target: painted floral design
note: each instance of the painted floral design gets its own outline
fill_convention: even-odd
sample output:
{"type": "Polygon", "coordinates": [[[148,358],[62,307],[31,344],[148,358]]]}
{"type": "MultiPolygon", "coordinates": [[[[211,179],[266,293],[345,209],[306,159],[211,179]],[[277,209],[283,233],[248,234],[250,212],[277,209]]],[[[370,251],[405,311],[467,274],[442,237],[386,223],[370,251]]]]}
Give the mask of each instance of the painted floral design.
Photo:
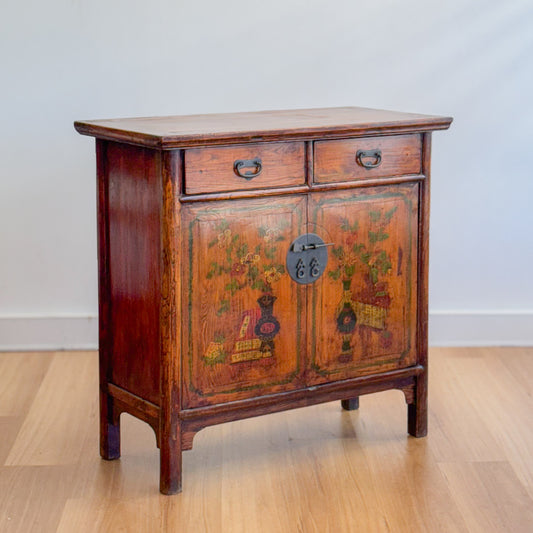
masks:
{"type": "Polygon", "coordinates": [[[340,227],[342,231],[348,234],[345,241],[346,247],[341,245],[332,248],[332,254],[337,260],[337,268],[327,273],[333,280],[343,279],[352,279],[357,268],[362,269],[368,277],[369,281],[375,286],[379,281],[380,274],[386,274],[392,267],[390,257],[379,245],[390,237],[386,229],[396,211],[397,206],[385,212],[377,211],[370,211],[369,216],[372,223],[372,230],[368,230],[366,242],[362,242],[358,233],[359,225],[358,221],[351,223],[345,218],[342,219],[340,227]]]}
{"type": "Polygon", "coordinates": [[[253,247],[238,233],[234,233],[226,221],[220,221],[216,227],[216,237],[208,244],[208,248],[216,247],[224,251],[224,259],[220,261],[220,252],[215,255],[219,258],[210,262],[207,274],[208,280],[222,275],[227,282],[224,287],[224,291],[227,295],[218,303],[217,316],[222,317],[231,310],[231,298],[238,292],[246,288],[258,291],[260,295],[256,301],[259,307],[244,311],[234,344],[232,353],[224,348],[227,339],[231,343],[232,334],[225,332],[218,332],[215,339],[209,344],[204,356],[205,364],[212,365],[226,362],[228,355],[232,363],[268,358],[274,354],[274,338],[280,330],[280,325],[273,313],[273,308],[276,297],[273,293],[274,286],[285,272],[285,266],[276,260],[279,243],[285,240],[283,230],[287,224],[283,224],[277,227],[257,227],[259,243],[253,247]]]}
{"type": "Polygon", "coordinates": [[[391,334],[386,329],[385,319],[391,302],[387,281],[382,278],[392,269],[391,258],[382,245],[389,237],[387,229],[398,207],[394,207],[389,210],[368,211],[370,225],[365,235],[360,234],[358,221],[350,221],[345,218],[341,219],[340,228],[345,235],[344,244],[332,248],[332,254],[335,260],[334,267],[327,275],[335,282],[340,281],[343,285],[343,295],[337,309],[336,322],[337,329],[342,338],[342,349],[338,359],[342,362],[349,362],[352,358],[351,337],[355,331],[357,325],[371,328],[376,331],[381,331],[382,343],[387,344],[391,342],[391,334]],[[365,282],[363,286],[354,296],[351,286],[352,280],[357,272],[365,282]]]}
{"type": "Polygon", "coordinates": [[[248,243],[237,233],[233,233],[226,221],[222,221],[217,226],[217,237],[207,244],[210,249],[216,245],[220,248],[224,248],[226,253],[224,262],[212,261],[207,275],[207,279],[228,274],[230,278],[224,289],[229,293],[228,298],[223,299],[217,312],[220,316],[229,310],[229,296],[233,296],[236,292],[248,287],[259,290],[264,293],[270,293],[274,284],[280,280],[285,271],[285,266],[275,261],[279,242],[286,240],[282,233],[283,227],[269,228],[261,227],[257,229],[261,242],[251,249],[248,243]]]}

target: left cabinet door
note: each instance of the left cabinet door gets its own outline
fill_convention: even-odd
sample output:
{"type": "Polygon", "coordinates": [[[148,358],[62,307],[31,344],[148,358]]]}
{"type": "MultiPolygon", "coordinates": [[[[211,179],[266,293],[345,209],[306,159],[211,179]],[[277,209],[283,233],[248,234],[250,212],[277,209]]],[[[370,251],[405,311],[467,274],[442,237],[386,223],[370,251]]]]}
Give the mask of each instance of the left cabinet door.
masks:
{"type": "Polygon", "coordinates": [[[305,228],[306,196],[220,201],[190,204],[183,210],[183,308],[183,407],[190,408],[214,404],[297,388],[303,386],[306,312],[305,288],[294,283],[286,271],[286,254],[291,243],[305,228]]]}

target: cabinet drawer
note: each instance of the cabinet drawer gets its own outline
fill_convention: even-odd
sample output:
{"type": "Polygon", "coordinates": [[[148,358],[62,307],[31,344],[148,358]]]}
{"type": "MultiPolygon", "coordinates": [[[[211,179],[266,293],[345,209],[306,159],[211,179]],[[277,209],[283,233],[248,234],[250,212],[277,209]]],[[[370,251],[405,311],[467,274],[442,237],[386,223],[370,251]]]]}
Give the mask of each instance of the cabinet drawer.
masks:
{"type": "Polygon", "coordinates": [[[318,183],[327,183],[412,174],[418,174],[421,170],[421,139],[419,135],[402,135],[400,136],[388,136],[326,141],[319,141],[314,143],[314,181],[318,183]]]}
{"type": "Polygon", "coordinates": [[[304,143],[296,142],[292,143],[262,143],[246,145],[191,149],[185,151],[185,194],[193,194],[239,190],[292,186],[303,184],[305,180],[305,158],[304,143]]]}

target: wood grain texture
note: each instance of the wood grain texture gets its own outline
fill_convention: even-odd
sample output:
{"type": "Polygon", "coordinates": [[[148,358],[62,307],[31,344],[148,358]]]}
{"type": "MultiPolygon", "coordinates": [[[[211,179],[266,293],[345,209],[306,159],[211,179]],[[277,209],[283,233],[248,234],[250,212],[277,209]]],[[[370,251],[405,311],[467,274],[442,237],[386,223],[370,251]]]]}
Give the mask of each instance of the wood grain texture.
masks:
{"type": "Polygon", "coordinates": [[[309,287],[308,312],[311,322],[309,340],[310,367],[307,378],[307,384],[313,384],[371,374],[414,365],[416,361],[417,273],[418,184],[401,185],[330,192],[316,194],[310,199],[309,220],[333,245],[330,250],[327,268],[323,276],[309,287]]]}
{"type": "Polygon", "coordinates": [[[92,422],[98,418],[94,400],[86,403],[85,396],[94,394],[96,390],[93,380],[83,380],[84,376],[93,376],[97,366],[93,354],[76,358],[67,353],[59,353],[50,358],[50,364],[40,383],[35,396],[19,430],[10,452],[4,463],[9,466],[70,464],[79,461],[85,440],[96,442],[96,435],[93,431],[92,422]],[[75,372],[79,372],[80,381],[73,380],[75,372]],[[56,431],[50,431],[52,425],[56,431]],[[68,404],[69,410],[64,409],[68,404]]]}
{"type": "Polygon", "coordinates": [[[152,425],[160,451],[160,490],[167,495],[181,490],[182,450],[191,448],[195,432],[209,425],[336,399],[343,400],[391,388],[402,389],[408,404],[408,430],[415,437],[427,434],[427,275],[429,152],[429,130],[447,128],[452,119],[355,108],[104,121],[76,124],[78,131],[97,136],[99,251],[101,456],[111,460],[120,456],[120,413],[127,412],[152,425]],[[325,255],[303,254],[294,268],[286,260],[292,241],[307,232],[317,232],[331,248],[327,266],[325,255]],[[380,166],[373,170],[353,168],[354,151],[367,148],[381,149],[380,166]],[[290,278],[288,268],[315,272],[318,265],[327,272],[312,285],[301,285],[290,278]],[[239,175],[237,160],[241,160],[249,176],[239,175]]]}
{"type": "Polygon", "coordinates": [[[120,425],[118,412],[115,408],[115,401],[106,389],[106,385],[112,380],[113,366],[113,339],[111,305],[112,301],[110,262],[109,191],[109,179],[107,155],[108,143],[96,138],[97,188],[97,235],[98,257],[98,326],[99,367],[100,437],[100,454],[104,459],[111,460],[120,457],[120,425]]]}
{"type": "Polygon", "coordinates": [[[108,187],[109,277],[110,323],[106,327],[111,329],[110,349],[112,353],[113,363],[109,380],[122,388],[158,405],[160,392],[159,323],[160,287],[160,241],[161,191],[158,153],[150,150],[114,143],[107,143],[105,165],[108,187]]]}
{"type": "Polygon", "coordinates": [[[183,272],[186,307],[183,314],[184,333],[182,353],[189,355],[183,360],[184,372],[183,402],[186,407],[199,406],[252,397],[303,386],[304,360],[304,342],[306,317],[304,288],[293,282],[285,271],[285,258],[291,242],[305,229],[306,199],[300,195],[272,200],[259,199],[243,201],[219,202],[215,205],[196,204],[189,206],[184,214],[183,272]],[[272,328],[271,334],[263,335],[256,332],[267,315],[273,318],[266,326],[272,328]]]}
{"type": "Polygon", "coordinates": [[[353,139],[322,141],[315,141],[314,146],[314,181],[318,183],[328,183],[371,179],[412,174],[418,174],[421,169],[421,142],[420,135],[403,135],[399,136],[372,137],[361,139],[353,139]],[[376,168],[365,168],[357,159],[358,150],[371,151],[379,150],[381,154],[381,160],[377,163],[375,157],[367,157],[360,159],[363,164],[378,164],[376,168]]]}
{"type": "Polygon", "coordinates": [[[199,115],[80,121],[74,123],[76,129],[79,133],[100,138],[160,149],[169,149],[200,145],[227,144],[295,139],[332,138],[366,135],[447,129],[451,122],[452,118],[355,107],[340,107],[338,108],[324,108],[199,115]]]}
{"type": "MultiPolygon", "coordinates": [[[[190,149],[185,151],[185,194],[213,193],[236,190],[258,189],[302,185],[305,181],[305,166],[304,143],[262,143],[225,147],[190,149]],[[248,179],[238,176],[234,170],[234,163],[239,160],[257,160],[261,162],[261,170],[258,175],[248,179]]],[[[257,166],[250,166],[242,170],[253,174],[257,171],[257,166]]]]}
{"type": "Polygon", "coordinates": [[[182,457],[182,446],[181,425],[179,419],[181,404],[182,367],[180,355],[180,347],[182,334],[181,307],[182,268],[181,244],[183,237],[180,216],[181,207],[177,199],[182,181],[182,152],[173,151],[162,154],[160,165],[162,200],[160,237],[161,247],[161,297],[159,305],[160,387],[159,433],[160,455],[160,491],[165,494],[173,494],[181,491],[182,457]]]}
{"type": "Polygon", "coordinates": [[[194,450],[184,454],[185,490],[177,499],[157,494],[159,459],[152,430],[146,424],[127,415],[122,416],[123,447],[120,461],[100,461],[96,444],[98,364],[97,352],[22,354],[0,354],[0,421],[20,416],[22,424],[33,429],[19,435],[19,426],[5,425],[1,441],[11,443],[10,456],[20,458],[14,466],[0,461],[0,530],[4,533],[61,533],[191,531],[200,533],[267,532],[277,533],[354,531],[416,533],[489,533],[530,533],[533,507],[533,427],[527,422],[533,410],[533,348],[442,348],[430,350],[431,372],[430,434],[425,440],[406,437],[402,393],[394,390],[361,398],[359,411],[344,412],[338,402],[210,427],[197,435],[194,450]],[[23,403],[11,394],[14,379],[23,403]],[[62,416],[50,416],[54,405],[61,406],[62,416]],[[46,465],[33,460],[40,454],[47,458],[46,465]],[[35,453],[19,453],[32,447],[35,453]]]}
{"type": "Polygon", "coordinates": [[[428,311],[429,290],[428,286],[429,278],[429,227],[430,205],[430,178],[431,156],[431,133],[427,133],[422,136],[422,172],[427,178],[419,184],[418,217],[418,237],[419,245],[417,267],[417,276],[418,280],[417,291],[417,335],[416,339],[417,361],[426,370],[416,378],[414,393],[414,401],[408,405],[408,416],[407,427],[410,434],[416,437],[423,437],[427,434],[428,406],[428,311]]]}
{"type": "Polygon", "coordinates": [[[4,378],[0,380],[0,436],[0,463],[4,463],[9,453],[39,389],[40,384],[49,367],[51,360],[48,354],[38,353],[15,353],[11,354],[3,354],[0,358],[0,374],[4,378]]]}

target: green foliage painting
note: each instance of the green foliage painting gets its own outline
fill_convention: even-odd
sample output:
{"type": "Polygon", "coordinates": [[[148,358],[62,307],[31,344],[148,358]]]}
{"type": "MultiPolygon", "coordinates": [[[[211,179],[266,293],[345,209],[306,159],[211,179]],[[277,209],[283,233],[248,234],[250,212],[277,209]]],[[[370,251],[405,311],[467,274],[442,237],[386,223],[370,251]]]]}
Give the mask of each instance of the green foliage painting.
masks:
{"type": "MultiPolygon", "coordinates": [[[[392,267],[390,256],[378,245],[389,238],[389,234],[386,229],[397,209],[396,206],[386,211],[369,211],[370,227],[365,238],[360,238],[358,221],[351,222],[345,218],[341,218],[340,229],[347,234],[344,245],[340,245],[332,248],[332,254],[336,260],[336,268],[328,272],[328,276],[334,280],[351,280],[357,271],[363,271],[374,286],[378,283],[380,276],[386,274],[392,267]]],[[[383,293],[376,296],[384,296],[383,293]]]]}
{"type": "Polygon", "coordinates": [[[208,279],[224,275],[229,279],[223,289],[228,293],[228,297],[222,300],[216,313],[220,317],[230,309],[230,297],[239,291],[247,287],[267,293],[272,291],[272,285],[280,279],[285,272],[285,266],[275,261],[277,251],[279,243],[285,240],[282,230],[286,227],[286,223],[274,228],[258,227],[259,244],[252,248],[238,233],[234,233],[226,221],[222,221],[216,226],[217,236],[208,243],[208,248],[216,247],[225,250],[225,260],[221,262],[211,261],[207,275],[208,279]]]}

